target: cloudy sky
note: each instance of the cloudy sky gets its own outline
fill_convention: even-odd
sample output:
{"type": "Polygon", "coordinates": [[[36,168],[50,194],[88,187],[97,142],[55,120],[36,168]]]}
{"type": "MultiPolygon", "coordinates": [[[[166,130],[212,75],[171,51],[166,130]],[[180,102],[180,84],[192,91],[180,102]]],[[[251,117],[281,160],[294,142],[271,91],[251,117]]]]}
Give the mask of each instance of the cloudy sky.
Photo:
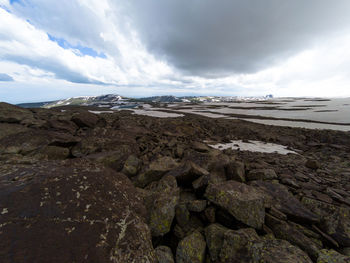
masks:
{"type": "Polygon", "coordinates": [[[0,0],[0,100],[13,103],[59,99],[72,96],[114,93],[134,97],[171,94],[178,95],[207,95],[254,96],[270,94],[277,96],[350,96],[350,0],[285,0],[127,0],[0,0]]]}

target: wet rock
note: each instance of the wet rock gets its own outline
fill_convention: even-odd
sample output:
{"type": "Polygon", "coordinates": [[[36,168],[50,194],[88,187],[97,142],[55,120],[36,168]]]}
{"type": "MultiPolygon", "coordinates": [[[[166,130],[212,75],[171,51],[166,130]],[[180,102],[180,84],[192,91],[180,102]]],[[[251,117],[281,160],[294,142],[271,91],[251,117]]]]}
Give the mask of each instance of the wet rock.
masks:
{"type": "Polygon", "coordinates": [[[205,255],[206,243],[202,234],[198,232],[195,232],[190,235],[184,238],[184,239],[180,241],[176,251],[176,262],[179,263],[203,263],[205,260],[205,255]]]}
{"type": "Polygon", "coordinates": [[[0,210],[2,214],[0,218],[1,231],[0,248],[0,257],[2,262],[113,262],[141,262],[145,261],[155,262],[155,255],[152,245],[150,231],[145,222],[146,211],[131,182],[123,175],[85,160],[74,160],[70,161],[41,162],[33,165],[0,166],[1,173],[6,172],[6,180],[2,180],[0,184],[0,197],[1,201],[0,210]]]}
{"type": "Polygon", "coordinates": [[[320,165],[318,161],[313,159],[308,159],[305,164],[306,167],[311,169],[316,170],[321,167],[320,166],[320,165]]]}
{"type": "Polygon", "coordinates": [[[141,160],[134,155],[130,155],[126,161],[125,161],[122,172],[128,176],[133,176],[137,175],[138,171],[139,171],[141,164],[141,160]]]}
{"type": "Polygon", "coordinates": [[[193,181],[202,176],[207,176],[209,175],[208,171],[200,167],[194,163],[190,161],[186,161],[185,164],[181,165],[167,173],[169,175],[175,177],[179,184],[182,185],[191,185],[193,181]]]}
{"type": "Polygon", "coordinates": [[[313,212],[318,215],[322,218],[320,228],[324,231],[334,239],[342,246],[350,246],[350,209],[346,207],[338,207],[334,205],[316,200],[308,197],[303,197],[301,202],[313,212]]]}
{"type": "Polygon", "coordinates": [[[207,205],[207,201],[205,200],[196,200],[189,202],[187,205],[188,210],[194,212],[201,212],[205,210],[203,209],[205,209],[207,205]]]}
{"type": "Polygon", "coordinates": [[[249,226],[260,229],[264,222],[265,212],[264,199],[264,195],[262,194],[253,187],[234,181],[228,181],[220,184],[209,185],[206,190],[205,197],[210,201],[226,210],[233,216],[242,222],[249,226]]]}
{"type": "Polygon", "coordinates": [[[225,232],[229,230],[225,227],[219,224],[212,224],[205,228],[205,235],[207,247],[208,247],[211,260],[215,262],[215,261],[219,259],[219,255],[223,244],[224,236],[225,232]]]}
{"type": "Polygon", "coordinates": [[[330,250],[324,249],[320,251],[319,256],[317,260],[317,263],[349,263],[350,261],[350,257],[343,255],[339,253],[334,250],[330,250]]]}
{"type": "Polygon", "coordinates": [[[271,197],[272,202],[275,208],[286,214],[289,218],[298,222],[302,222],[316,223],[320,221],[320,219],[318,215],[312,212],[308,209],[297,199],[290,193],[288,192],[287,188],[280,184],[272,183],[264,181],[254,181],[251,185],[256,187],[267,194],[267,195],[271,197]]]}
{"type": "Polygon", "coordinates": [[[11,123],[19,123],[23,122],[27,120],[33,120],[33,114],[30,110],[15,106],[7,103],[1,102],[0,103],[0,122],[11,123]]]}
{"type": "Polygon", "coordinates": [[[178,164],[173,158],[166,156],[158,159],[150,163],[149,168],[145,172],[138,175],[136,179],[136,185],[140,187],[144,187],[150,183],[158,180],[161,179],[164,174],[178,166],[178,164]]]}
{"type": "Polygon", "coordinates": [[[248,181],[257,180],[272,180],[277,178],[276,172],[272,169],[256,169],[249,171],[249,172],[246,177],[248,181]]]}
{"type": "Polygon", "coordinates": [[[91,128],[95,127],[98,121],[99,121],[99,117],[95,114],[91,113],[88,111],[78,111],[80,112],[75,112],[72,117],[71,120],[72,121],[79,127],[86,127],[91,128]]]}
{"type": "Polygon", "coordinates": [[[228,180],[234,180],[240,182],[245,182],[245,167],[244,163],[238,161],[234,161],[229,163],[226,168],[226,176],[228,180]]]}
{"type": "Polygon", "coordinates": [[[158,263],[174,263],[174,259],[173,254],[170,248],[166,246],[159,246],[155,249],[155,253],[157,257],[158,261],[158,263]]]}
{"type": "Polygon", "coordinates": [[[179,189],[177,186],[176,180],[170,176],[164,176],[160,181],[150,186],[147,190],[151,191],[152,193],[150,197],[151,199],[151,203],[149,213],[149,224],[151,231],[153,237],[162,236],[169,232],[175,215],[175,207],[177,206],[179,199],[179,189]]]}

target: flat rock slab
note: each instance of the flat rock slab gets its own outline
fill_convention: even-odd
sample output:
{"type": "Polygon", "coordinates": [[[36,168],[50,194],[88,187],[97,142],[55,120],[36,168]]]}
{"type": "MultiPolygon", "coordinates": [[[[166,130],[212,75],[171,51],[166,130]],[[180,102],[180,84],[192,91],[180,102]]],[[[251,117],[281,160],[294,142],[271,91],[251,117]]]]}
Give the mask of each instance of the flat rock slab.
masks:
{"type": "Polygon", "coordinates": [[[289,192],[286,187],[280,184],[263,181],[254,181],[251,185],[258,188],[271,198],[273,204],[277,209],[286,214],[289,218],[294,220],[298,222],[307,223],[317,223],[320,221],[320,217],[316,214],[312,212],[308,209],[296,198],[289,192]]]}
{"type": "Polygon", "coordinates": [[[205,196],[208,200],[221,207],[227,211],[233,216],[245,224],[252,227],[259,229],[261,228],[264,222],[265,212],[264,199],[264,195],[251,186],[234,181],[228,181],[223,183],[215,184],[211,184],[207,187],[206,191],[205,196]]]}
{"type": "Polygon", "coordinates": [[[145,222],[146,211],[132,184],[126,176],[85,160],[74,161],[44,162],[33,165],[0,165],[0,256],[1,262],[113,262],[155,262],[155,255],[151,241],[151,234],[145,222]]]}

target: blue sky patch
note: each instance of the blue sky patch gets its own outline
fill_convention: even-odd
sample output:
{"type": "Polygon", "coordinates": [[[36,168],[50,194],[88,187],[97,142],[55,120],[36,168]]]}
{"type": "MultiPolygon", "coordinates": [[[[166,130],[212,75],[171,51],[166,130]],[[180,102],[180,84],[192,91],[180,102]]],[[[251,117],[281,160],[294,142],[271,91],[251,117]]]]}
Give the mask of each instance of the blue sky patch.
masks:
{"type": "Polygon", "coordinates": [[[97,52],[97,51],[93,49],[79,44],[77,45],[73,45],[69,43],[69,42],[62,38],[58,38],[48,34],[48,36],[50,40],[55,42],[60,46],[65,49],[72,49],[79,50],[80,54],[77,54],[83,56],[87,55],[88,56],[95,57],[106,58],[106,55],[102,52],[97,52]]]}
{"type": "Polygon", "coordinates": [[[10,3],[11,5],[15,3],[21,3],[21,0],[10,0],[10,3]]]}

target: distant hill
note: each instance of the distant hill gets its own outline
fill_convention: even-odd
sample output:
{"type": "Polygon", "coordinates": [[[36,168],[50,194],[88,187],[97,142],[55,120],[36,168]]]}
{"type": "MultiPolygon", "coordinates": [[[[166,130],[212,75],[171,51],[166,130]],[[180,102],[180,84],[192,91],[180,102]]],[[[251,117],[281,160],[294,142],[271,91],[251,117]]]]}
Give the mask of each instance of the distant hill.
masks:
{"type": "Polygon", "coordinates": [[[21,103],[16,105],[23,108],[39,108],[43,107],[48,104],[52,104],[58,101],[46,101],[48,102],[43,102],[27,103],[21,103]]]}

